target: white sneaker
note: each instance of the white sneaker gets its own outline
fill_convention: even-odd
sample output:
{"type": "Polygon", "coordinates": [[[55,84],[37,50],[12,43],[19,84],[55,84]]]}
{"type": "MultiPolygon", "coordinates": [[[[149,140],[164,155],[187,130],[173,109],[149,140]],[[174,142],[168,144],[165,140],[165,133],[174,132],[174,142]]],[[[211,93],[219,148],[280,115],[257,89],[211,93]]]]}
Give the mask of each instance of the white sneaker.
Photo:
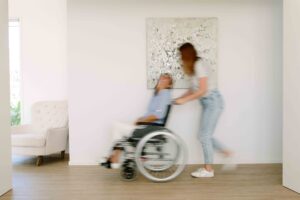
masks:
{"type": "Polygon", "coordinates": [[[199,168],[195,171],[200,171],[205,170],[205,168],[199,168]]]}
{"type": "Polygon", "coordinates": [[[121,165],[120,163],[111,163],[111,168],[114,169],[119,169],[121,165]]]}
{"type": "Polygon", "coordinates": [[[196,171],[191,173],[191,176],[197,178],[209,178],[214,177],[214,173],[213,169],[212,171],[207,171],[206,169],[202,168],[201,168],[197,170],[196,171]]]}

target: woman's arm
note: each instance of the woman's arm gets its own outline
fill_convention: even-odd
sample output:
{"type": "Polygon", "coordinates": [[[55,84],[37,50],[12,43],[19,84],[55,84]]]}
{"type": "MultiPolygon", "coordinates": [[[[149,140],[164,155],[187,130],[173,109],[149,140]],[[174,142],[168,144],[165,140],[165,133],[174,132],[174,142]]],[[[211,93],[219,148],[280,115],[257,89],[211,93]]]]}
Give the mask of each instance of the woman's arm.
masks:
{"type": "Polygon", "coordinates": [[[199,89],[197,91],[193,92],[192,92],[188,95],[177,99],[175,100],[175,104],[183,104],[189,101],[191,101],[195,99],[197,99],[205,95],[207,91],[208,85],[207,87],[208,78],[206,77],[204,77],[199,79],[199,89]]]}
{"type": "Polygon", "coordinates": [[[192,94],[194,92],[190,89],[189,88],[186,92],[179,97],[175,99],[183,98],[192,94]]]}

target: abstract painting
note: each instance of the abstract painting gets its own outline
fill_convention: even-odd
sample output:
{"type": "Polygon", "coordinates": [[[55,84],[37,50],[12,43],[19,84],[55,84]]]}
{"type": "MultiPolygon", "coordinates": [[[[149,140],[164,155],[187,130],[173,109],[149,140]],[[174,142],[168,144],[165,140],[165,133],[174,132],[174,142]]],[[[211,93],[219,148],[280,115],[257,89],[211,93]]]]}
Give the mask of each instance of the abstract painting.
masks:
{"type": "Polygon", "coordinates": [[[161,73],[169,73],[172,75],[174,82],[174,88],[189,88],[189,77],[183,74],[181,67],[180,57],[178,47],[185,42],[189,42],[193,44],[197,50],[199,56],[209,64],[211,81],[216,81],[217,61],[217,18],[149,18],[146,20],[147,42],[147,84],[148,88],[154,88],[161,73]]]}

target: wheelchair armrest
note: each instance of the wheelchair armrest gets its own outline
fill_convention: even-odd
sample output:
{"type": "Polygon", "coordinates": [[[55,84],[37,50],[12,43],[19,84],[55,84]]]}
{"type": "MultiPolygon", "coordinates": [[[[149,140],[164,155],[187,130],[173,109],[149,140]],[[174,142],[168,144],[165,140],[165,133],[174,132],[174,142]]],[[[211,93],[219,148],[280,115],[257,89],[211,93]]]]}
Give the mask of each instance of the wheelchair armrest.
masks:
{"type": "MultiPolygon", "coordinates": [[[[148,140],[149,143],[155,143],[163,141],[165,141],[165,138],[163,137],[159,137],[155,136],[157,137],[148,140]]],[[[127,141],[132,142],[138,142],[144,137],[139,137],[141,138],[129,138],[129,140],[127,141]]]]}
{"type": "Polygon", "coordinates": [[[138,122],[137,125],[146,125],[155,126],[164,127],[164,124],[155,123],[147,122],[138,122]]]}
{"type": "Polygon", "coordinates": [[[143,138],[131,138],[133,137],[129,138],[128,140],[133,141],[138,141],[142,139],[143,138]]]}

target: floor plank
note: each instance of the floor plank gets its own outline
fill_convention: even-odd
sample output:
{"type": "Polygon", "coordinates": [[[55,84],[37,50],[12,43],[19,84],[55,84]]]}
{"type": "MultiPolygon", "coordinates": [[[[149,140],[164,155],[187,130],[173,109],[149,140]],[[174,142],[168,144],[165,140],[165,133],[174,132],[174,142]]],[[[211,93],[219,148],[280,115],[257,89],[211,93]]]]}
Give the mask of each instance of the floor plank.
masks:
{"type": "Polygon", "coordinates": [[[188,174],[200,166],[192,165],[188,166],[183,174],[174,181],[166,183],[153,183],[147,180],[141,175],[133,182],[125,182],[120,180],[119,174],[118,170],[109,170],[101,168],[97,166],[68,166],[68,160],[61,161],[58,157],[47,157],[44,162],[43,166],[35,167],[35,159],[25,159],[14,161],[13,174],[13,190],[9,192],[0,198],[2,200],[53,200],[70,199],[91,200],[95,199],[100,200],[110,200],[114,199],[127,200],[134,200],[138,199],[153,200],[163,199],[170,200],[217,200],[215,199],[228,200],[300,200],[300,195],[281,186],[282,178],[282,164],[276,164],[246,165],[240,165],[235,171],[227,172],[220,171],[221,166],[216,166],[216,177],[208,179],[197,179],[193,178],[188,174]]]}

